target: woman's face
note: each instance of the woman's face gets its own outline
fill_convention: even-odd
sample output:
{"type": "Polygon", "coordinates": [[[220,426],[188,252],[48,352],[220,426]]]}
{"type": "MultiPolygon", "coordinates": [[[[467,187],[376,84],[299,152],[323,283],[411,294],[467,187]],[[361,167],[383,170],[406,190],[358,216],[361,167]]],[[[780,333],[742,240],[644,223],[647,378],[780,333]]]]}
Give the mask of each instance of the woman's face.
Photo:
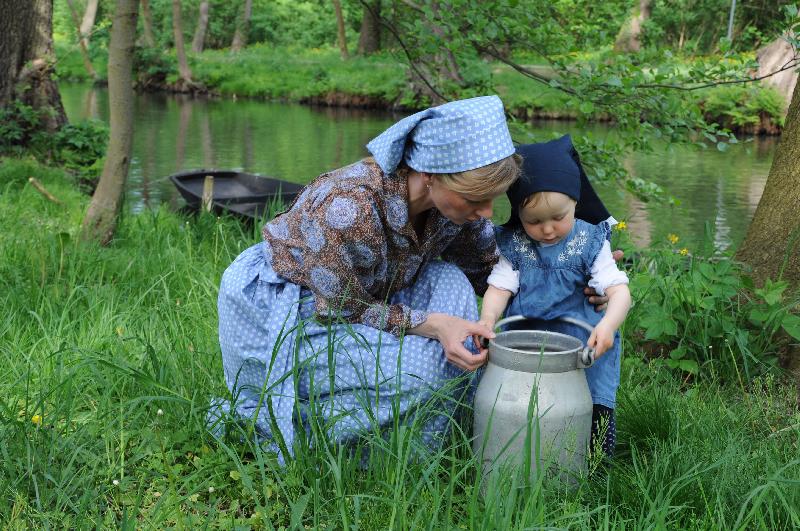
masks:
{"type": "Polygon", "coordinates": [[[461,225],[467,222],[476,221],[481,218],[491,218],[494,197],[478,197],[453,191],[444,185],[439,179],[433,178],[430,183],[430,196],[436,209],[449,220],[456,224],[461,225]]]}

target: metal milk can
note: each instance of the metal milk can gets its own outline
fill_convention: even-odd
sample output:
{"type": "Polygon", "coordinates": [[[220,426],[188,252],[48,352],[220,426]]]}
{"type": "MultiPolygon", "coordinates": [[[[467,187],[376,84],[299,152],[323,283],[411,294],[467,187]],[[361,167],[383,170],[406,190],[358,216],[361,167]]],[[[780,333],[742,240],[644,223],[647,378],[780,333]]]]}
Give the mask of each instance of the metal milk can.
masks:
{"type": "MultiPolygon", "coordinates": [[[[593,403],[583,369],[593,364],[594,352],[579,339],[565,334],[538,330],[510,330],[497,333],[496,338],[490,341],[488,363],[476,391],[474,409],[473,451],[482,461],[483,478],[487,480],[491,473],[509,465],[525,465],[530,462],[531,477],[541,471],[554,472],[563,481],[570,483],[587,472],[586,454],[589,444],[593,403]]],[[[499,320],[497,327],[527,319],[521,315],[499,320]]],[[[591,331],[592,327],[576,319],[564,318],[563,320],[591,331]]]]}

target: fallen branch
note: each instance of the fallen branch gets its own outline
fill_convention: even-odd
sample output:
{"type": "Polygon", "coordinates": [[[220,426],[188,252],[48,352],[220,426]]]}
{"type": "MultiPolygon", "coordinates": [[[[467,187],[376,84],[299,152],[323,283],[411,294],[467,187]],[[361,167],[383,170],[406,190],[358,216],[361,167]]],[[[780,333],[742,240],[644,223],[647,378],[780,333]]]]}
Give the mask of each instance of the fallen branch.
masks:
{"type": "Polygon", "coordinates": [[[51,194],[38,180],[33,177],[29,177],[28,182],[38,191],[46,198],[52,202],[57,203],[55,204],[63,205],[63,202],[51,194]]]}

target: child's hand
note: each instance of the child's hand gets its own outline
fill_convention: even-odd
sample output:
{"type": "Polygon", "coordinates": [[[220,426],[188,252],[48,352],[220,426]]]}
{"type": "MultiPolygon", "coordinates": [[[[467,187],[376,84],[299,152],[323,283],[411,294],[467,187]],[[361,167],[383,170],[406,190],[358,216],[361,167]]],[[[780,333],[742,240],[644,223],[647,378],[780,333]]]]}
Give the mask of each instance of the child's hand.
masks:
{"type": "MultiPolygon", "coordinates": [[[[473,339],[476,349],[478,349],[481,355],[488,353],[488,339],[482,336],[478,335],[473,335],[473,339]]],[[[487,327],[488,329],[494,331],[495,323],[489,319],[482,319],[477,323],[483,325],[487,327]]]]}
{"type": "Polygon", "coordinates": [[[593,348],[595,351],[595,359],[597,359],[609,349],[613,346],[615,330],[610,326],[601,320],[592,332],[587,343],[589,347],[593,348]]]}

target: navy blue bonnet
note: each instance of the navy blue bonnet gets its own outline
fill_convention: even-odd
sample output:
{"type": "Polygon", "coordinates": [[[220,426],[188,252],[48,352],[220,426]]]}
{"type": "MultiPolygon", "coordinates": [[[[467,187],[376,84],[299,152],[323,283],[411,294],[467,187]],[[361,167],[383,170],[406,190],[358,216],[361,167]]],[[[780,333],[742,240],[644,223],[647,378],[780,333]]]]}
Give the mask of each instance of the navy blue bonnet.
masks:
{"type": "Polygon", "coordinates": [[[505,227],[517,227],[521,224],[518,213],[520,206],[525,199],[536,193],[546,191],[560,192],[576,200],[576,217],[593,224],[597,224],[608,219],[610,215],[592,187],[580,162],[579,156],[573,145],[570,134],[549,142],[518,145],[515,151],[523,157],[522,171],[518,180],[506,191],[511,204],[511,215],[505,227]]]}

